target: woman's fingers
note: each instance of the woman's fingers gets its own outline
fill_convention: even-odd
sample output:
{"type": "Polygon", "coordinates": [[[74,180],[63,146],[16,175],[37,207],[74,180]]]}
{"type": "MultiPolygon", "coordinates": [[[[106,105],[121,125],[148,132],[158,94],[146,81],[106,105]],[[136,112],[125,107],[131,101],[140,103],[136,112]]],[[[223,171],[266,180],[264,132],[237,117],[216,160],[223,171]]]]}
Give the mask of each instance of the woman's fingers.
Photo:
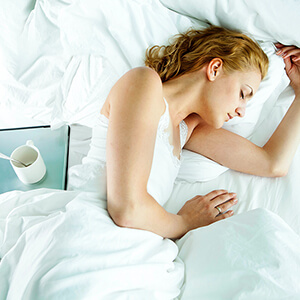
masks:
{"type": "Polygon", "coordinates": [[[275,53],[278,55],[283,56],[281,57],[285,60],[290,57],[293,62],[298,62],[300,59],[300,48],[299,48],[295,46],[286,46],[279,44],[275,44],[278,49],[280,49],[275,53]]]}
{"type": "Polygon", "coordinates": [[[282,46],[276,48],[280,49],[275,53],[279,54],[286,51],[298,48],[294,46],[290,46],[280,45],[282,46]]]}
{"type": "Polygon", "coordinates": [[[291,58],[286,57],[288,58],[284,58],[285,68],[288,75],[292,67],[292,63],[290,59],[291,58]]]}
{"type": "Polygon", "coordinates": [[[216,197],[212,199],[211,200],[211,201],[214,206],[214,207],[226,202],[227,201],[237,197],[236,193],[230,193],[226,192],[226,193],[221,194],[216,197]]]}
{"type": "Polygon", "coordinates": [[[276,53],[281,51],[279,50],[284,50],[290,48],[290,49],[293,48],[297,48],[296,46],[292,45],[285,45],[278,43],[276,43],[275,46],[278,50],[279,49],[276,53]]]}
{"type": "Polygon", "coordinates": [[[277,52],[277,54],[282,56],[283,58],[287,58],[291,56],[299,57],[300,55],[300,49],[295,47],[285,47],[287,48],[283,48],[277,52]]]}
{"type": "Polygon", "coordinates": [[[276,48],[280,48],[284,47],[284,45],[280,43],[275,43],[276,48]]]}
{"type": "MultiPolygon", "coordinates": [[[[223,213],[222,214],[227,211],[234,205],[236,205],[238,201],[236,197],[237,197],[237,193],[229,193],[228,191],[224,190],[216,190],[209,193],[205,196],[210,202],[210,210],[212,210],[214,215],[216,212],[216,217],[219,213],[223,213]]],[[[227,214],[229,216],[233,214],[227,214]]]]}
{"type": "Polygon", "coordinates": [[[214,207],[216,210],[216,215],[219,215],[219,213],[223,213],[222,214],[226,212],[233,206],[237,204],[238,202],[237,198],[232,198],[234,199],[231,199],[225,202],[214,207]]]}
{"type": "Polygon", "coordinates": [[[185,224],[188,231],[197,228],[208,225],[221,219],[229,217],[233,215],[233,211],[229,210],[233,205],[237,204],[236,193],[230,193],[225,190],[215,190],[203,196],[198,195],[191,199],[186,202],[177,214],[181,216],[185,224]]]}
{"type": "Polygon", "coordinates": [[[227,192],[229,191],[222,189],[218,190],[213,190],[213,191],[209,193],[204,196],[207,199],[212,200],[221,195],[229,193],[227,192]]]}
{"type": "Polygon", "coordinates": [[[232,216],[234,213],[232,210],[230,210],[222,214],[218,214],[220,215],[216,216],[215,221],[219,221],[220,220],[225,219],[232,216]]]}
{"type": "Polygon", "coordinates": [[[225,217],[227,217],[231,216],[233,212],[231,210],[231,212],[227,214],[227,212],[232,206],[237,204],[238,200],[237,199],[237,194],[235,193],[229,193],[228,191],[224,190],[218,190],[210,193],[205,196],[211,198],[210,201],[211,204],[210,209],[217,217],[220,213],[223,214],[225,213],[225,217]]]}
{"type": "Polygon", "coordinates": [[[279,49],[276,53],[276,54],[281,56],[284,60],[286,73],[290,80],[290,84],[293,88],[295,92],[299,93],[300,89],[300,48],[299,48],[295,46],[286,46],[279,43],[274,45],[279,49]]]}

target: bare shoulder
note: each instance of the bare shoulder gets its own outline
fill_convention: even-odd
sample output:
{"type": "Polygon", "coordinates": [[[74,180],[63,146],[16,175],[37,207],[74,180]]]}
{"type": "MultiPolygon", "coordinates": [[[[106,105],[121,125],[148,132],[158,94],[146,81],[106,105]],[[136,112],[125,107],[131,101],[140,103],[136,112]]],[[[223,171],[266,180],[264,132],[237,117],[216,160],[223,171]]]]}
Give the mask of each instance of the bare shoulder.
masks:
{"type": "Polygon", "coordinates": [[[115,85],[112,90],[113,95],[115,93],[119,94],[120,93],[124,93],[147,96],[153,96],[162,95],[162,83],[158,73],[151,69],[147,67],[138,67],[129,71],[123,75],[115,85]]]}
{"type": "Polygon", "coordinates": [[[159,83],[161,84],[161,80],[157,72],[150,68],[145,66],[141,67],[137,67],[132,69],[126,73],[121,77],[121,80],[130,80],[128,81],[135,80],[150,80],[154,82],[159,83]]]}
{"type": "Polygon", "coordinates": [[[116,83],[111,90],[109,94],[101,112],[108,116],[109,116],[110,112],[112,106],[117,106],[121,107],[125,105],[132,109],[137,110],[146,110],[151,107],[156,106],[159,111],[164,108],[164,104],[162,100],[162,83],[160,78],[158,74],[153,70],[147,67],[138,67],[129,71],[122,76],[116,83]]]}

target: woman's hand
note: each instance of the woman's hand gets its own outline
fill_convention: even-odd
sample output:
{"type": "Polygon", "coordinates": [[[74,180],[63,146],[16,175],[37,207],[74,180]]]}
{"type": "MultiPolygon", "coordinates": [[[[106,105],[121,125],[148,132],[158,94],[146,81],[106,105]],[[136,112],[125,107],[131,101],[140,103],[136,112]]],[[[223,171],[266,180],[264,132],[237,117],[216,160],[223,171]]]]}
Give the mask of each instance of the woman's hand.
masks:
{"type": "Polygon", "coordinates": [[[190,200],[185,203],[185,204],[178,213],[182,218],[187,227],[187,231],[200,227],[208,225],[212,223],[229,217],[233,215],[233,211],[228,209],[239,202],[238,201],[235,193],[230,193],[225,190],[215,190],[204,196],[196,196],[190,200]]]}
{"type": "Polygon", "coordinates": [[[300,49],[295,46],[286,46],[279,43],[278,43],[274,45],[279,49],[276,53],[276,54],[281,56],[283,57],[286,68],[286,72],[288,76],[291,81],[291,83],[290,83],[294,90],[296,94],[300,95],[300,49]]]}

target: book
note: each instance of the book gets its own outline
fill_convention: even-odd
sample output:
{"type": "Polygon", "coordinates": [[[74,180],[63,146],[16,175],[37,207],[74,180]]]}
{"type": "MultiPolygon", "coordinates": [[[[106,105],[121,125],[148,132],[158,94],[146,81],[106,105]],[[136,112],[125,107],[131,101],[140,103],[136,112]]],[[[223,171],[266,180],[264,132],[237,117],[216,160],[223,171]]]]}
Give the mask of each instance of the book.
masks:
{"type": "Polygon", "coordinates": [[[39,150],[46,166],[46,174],[42,180],[33,184],[25,184],[20,181],[8,160],[0,159],[0,193],[16,190],[26,191],[41,188],[49,188],[65,190],[67,187],[67,176],[69,151],[70,127],[66,125],[54,130],[51,129],[50,125],[43,125],[45,126],[40,126],[17,128],[0,129],[0,152],[9,156],[10,156],[14,149],[22,145],[25,145],[27,140],[32,140],[34,144],[39,150]]]}

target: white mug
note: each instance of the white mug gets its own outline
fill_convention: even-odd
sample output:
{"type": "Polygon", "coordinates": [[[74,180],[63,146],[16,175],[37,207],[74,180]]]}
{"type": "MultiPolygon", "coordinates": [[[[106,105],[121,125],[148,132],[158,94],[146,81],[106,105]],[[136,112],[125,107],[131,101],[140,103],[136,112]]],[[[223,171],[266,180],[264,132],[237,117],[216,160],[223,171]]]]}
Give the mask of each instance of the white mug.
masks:
{"type": "Polygon", "coordinates": [[[12,153],[10,158],[18,160],[29,166],[26,167],[16,162],[12,161],[11,160],[11,164],[16,174],[21,181],[26,184],[31,184],[36,183],[43,179],[46,173],[46,167],[43,160],[38,148],[34,146],[33,141],[28,140],[25,145],[16,148],[12,153]]]}

